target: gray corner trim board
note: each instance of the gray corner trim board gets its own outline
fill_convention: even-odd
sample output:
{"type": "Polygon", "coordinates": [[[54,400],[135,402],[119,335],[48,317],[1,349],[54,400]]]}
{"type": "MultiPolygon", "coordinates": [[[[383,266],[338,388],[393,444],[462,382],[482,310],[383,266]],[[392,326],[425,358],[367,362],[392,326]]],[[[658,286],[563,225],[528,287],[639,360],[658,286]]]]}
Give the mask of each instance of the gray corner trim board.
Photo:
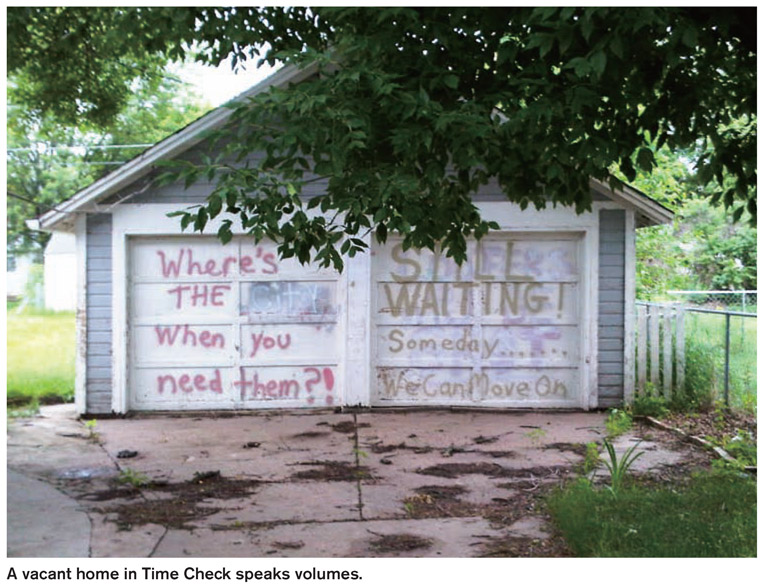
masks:
{"type": "Polygon", "coordinates": [[[624,359],[623,350],[616,350],[624,344],[625,262],[625,239],[626,219],[624,210],[600,210],[599,252],[598,337],[599,354],[598,359],[598,385],[599,404],[605,406],[614,405],[623,398],[624,359]]]}
{"type": "Polygon", "coordinates": [[[112,216],[108,214],[87,215],[86,226],[87,248],[86,282],[87,345],[86,356],[86,412],[96,414],[111,413],[112,343],[111,336],[112,322],[112,216]]]}

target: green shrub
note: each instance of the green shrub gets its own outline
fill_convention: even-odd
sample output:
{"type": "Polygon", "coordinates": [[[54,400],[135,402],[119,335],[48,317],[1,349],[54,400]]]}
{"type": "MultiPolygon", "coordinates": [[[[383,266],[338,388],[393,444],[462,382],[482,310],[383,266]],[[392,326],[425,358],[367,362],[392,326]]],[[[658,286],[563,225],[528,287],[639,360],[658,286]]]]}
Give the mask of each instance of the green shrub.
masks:
{"type": "Polygon", "coordinates": [[[676,411],[708,411],[713,407],[715,400],[715,389],[717,381],[717,369],[716,362],[719,358],[719,351],[715,347],[694,339],[692,335],[687,335],[685,343],[685,386],[683,392],[673,391],[669,405],[670,409],[676,411]]]}
{"type": "Polygon", "coordinates": [[[756,466],[757,462],[757,445],[751,434],[739,429],[737,435],[730,439],[726,439],[722,445],[723,449],[736,458],[737,461],[743,466],[756,466]]]}
{"type": "Polygon", "coordinates": [[[636,396],[631,407],[632,414],[636,416],[649,416],[659,418],[665,416],[669,410],[667,402],[662,396],[652,395],[645,393],[636,396]]]}
{"type": "Polygon", "coordinates": [[[610,412],[605,424],[608,438],[614,438],[630,430],[632,426],[632,417],[624,410],[613,408],[610,412]]]}

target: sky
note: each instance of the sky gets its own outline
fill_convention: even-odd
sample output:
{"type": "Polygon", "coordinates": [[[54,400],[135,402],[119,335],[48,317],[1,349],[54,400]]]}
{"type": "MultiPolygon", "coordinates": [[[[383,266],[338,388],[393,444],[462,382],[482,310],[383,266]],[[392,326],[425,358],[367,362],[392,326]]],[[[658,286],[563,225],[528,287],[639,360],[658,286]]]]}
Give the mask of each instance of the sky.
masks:
{"type": "Polygon", "coordinates": [[[225,62],[216,68],[204,66],[197,63],[187,64],[176,70],[176,74],[183,80],[195,87],[200,95],[214,107],[221,105],[259,82],[277,70],[264,64],[260,69],[255,67],[254,62],[248,65],[247,70],[233,73],[229,62],[225,62]]]}

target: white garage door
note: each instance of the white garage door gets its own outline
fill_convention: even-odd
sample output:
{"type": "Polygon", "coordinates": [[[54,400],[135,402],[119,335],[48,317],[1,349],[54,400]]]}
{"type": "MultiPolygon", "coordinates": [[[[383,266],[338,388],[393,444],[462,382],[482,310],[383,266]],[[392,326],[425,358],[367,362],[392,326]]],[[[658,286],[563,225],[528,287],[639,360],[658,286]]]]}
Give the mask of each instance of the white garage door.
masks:
{"type": "Polygon", "coordinates": [[[426,250],[405,250],[395,240],[375,250],[374,283],[375,335],[376,376],[372,402],[377,405],[468,405],[532,407],[578,407],[581,402],[580,358],[582,310],[580,285],[582,238],[575,234],[498,235],[471,242],[468,252],[469,262],[460,267],[450,260],[426,250]]]}
{"type": "Polygon", "coordinates": [[[223,247],[215,237],[192,237],[130,238],[129,327],[129,383],[130,408],[137,410],[286,407],[325,407],[338,403],[341,394],[342,314],[342,281],[335,274],[301,266],[295,261],[278,261],[274,243],[256,245],[248,238],[237,238],[223,247]]]}

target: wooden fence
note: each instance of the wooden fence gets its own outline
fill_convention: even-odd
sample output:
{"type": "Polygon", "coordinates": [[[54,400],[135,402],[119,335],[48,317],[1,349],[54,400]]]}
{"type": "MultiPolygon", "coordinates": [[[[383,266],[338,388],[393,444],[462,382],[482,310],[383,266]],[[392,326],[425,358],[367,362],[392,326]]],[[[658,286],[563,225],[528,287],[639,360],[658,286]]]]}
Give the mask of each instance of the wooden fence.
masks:
{"type": "Polygon", "coordinates": [[[669,399],[674,391],[684,390],[685,372],[685,310],[681,305],[669,304],[637,303],[636,340],[637,353],[636,358],[636,395],[644,395],[648,390],[648,382],[656,392],[669,399]]]}

